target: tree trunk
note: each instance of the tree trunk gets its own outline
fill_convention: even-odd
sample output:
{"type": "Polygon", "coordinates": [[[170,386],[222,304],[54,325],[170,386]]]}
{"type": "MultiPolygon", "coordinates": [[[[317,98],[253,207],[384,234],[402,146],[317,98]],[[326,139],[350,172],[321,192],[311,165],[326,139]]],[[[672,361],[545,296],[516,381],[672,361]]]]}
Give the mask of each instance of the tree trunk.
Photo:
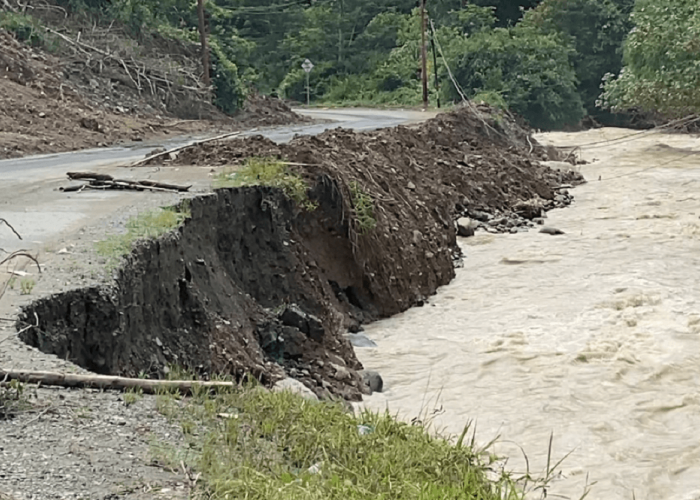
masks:
{"type": "Polygon", "coordinates": [[[204,11],[204,0],[198,0],[197,6],[198,14],[199,27],[202,57],[203,73],[203,80],[206,86],[210,86],[209,63],[209,52],[207,44],[207,40],[204,11]]]}

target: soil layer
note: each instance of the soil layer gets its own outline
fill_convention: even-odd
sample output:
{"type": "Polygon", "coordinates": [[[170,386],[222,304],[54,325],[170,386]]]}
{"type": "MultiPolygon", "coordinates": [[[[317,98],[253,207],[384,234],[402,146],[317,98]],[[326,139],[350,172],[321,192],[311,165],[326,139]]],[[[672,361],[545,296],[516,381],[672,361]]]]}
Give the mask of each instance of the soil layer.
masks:
{"type": "Polygon", "coordinates": [[[24,309],[19,325],[25,328],[39,318],[38,327],[25,329],[22,338],[29,344],[100,373],[162,375],[168,364],[184,365],[206,375],[219,371],[241,377],[248,373],[268,384],[286,375],[302,381],[320,397],[336,396],[355,401],[370,390],[356,371],[362,368],[343,333],[361,329],[360,324],[419,305],[454,276],[454,264],[460,260],[454,219],[464,215],[523,221],[514,211],[524,203],[547,208],[559,195],[560,186],[583,181],[575,171],[549,169],[538,161],[552,157],[507,115],[497,115],[492,110],[464,107],[415,127],[399,127],[365,134],[338,129],[313,137],[299,137],[282,146],[259,137],[203,144],[183,150],[174,162],[191,165],[235,165],[254,155],[281,158],[309,183],[308,196],[319,205],[312,212],[298,208],[277,189],[256,186],[226,189],[191,200],[191,217],[176,231],[157,240],[141,242],[129,256],[114,285],[73,290],[39,300],[24,309]],[[368,230],[357,221],[358,193],[371,199],[376,227],[368,230]]]}

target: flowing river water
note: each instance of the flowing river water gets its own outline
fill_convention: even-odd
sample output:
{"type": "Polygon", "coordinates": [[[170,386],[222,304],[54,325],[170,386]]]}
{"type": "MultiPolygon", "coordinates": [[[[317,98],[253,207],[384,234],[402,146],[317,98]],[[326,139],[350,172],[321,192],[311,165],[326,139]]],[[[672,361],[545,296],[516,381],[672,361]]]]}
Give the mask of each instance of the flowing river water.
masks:
{"type": "Polygon", "coordinates": [[[386,392],[366,398],[365,405],[376,410],[388,409],[406,419],[431,413],[434,427],[458,435],[467,421],[474,420],[478,444],[500,437],[493,450],[509,457],[507,468],[521,472],[525,466],[522,449],[535,476],[546,468],[549,439],[553,432],[552,463],[571,453],[562,463],[548,493],[579,499],[587,484],[592,485],[588,499],[700,499],[700,205],[700,140],[696,136],[643,133],[615,141],[636,132],[608,128],[579,133],[554,133],[537,136],[543,144],[582,146],[582,157],[592,163],[579,167],[589,182],[573,190],[573,206],[548,213],[547,224],[565,231],[566,235],[552,236],[534,231],[512,235],[480,234],[460,241],[466,257],[453,282],[439,290],[424,306],[367,326],[366,333],[379,347],[355,349],[366,368],[381,372],[386,392]]]}

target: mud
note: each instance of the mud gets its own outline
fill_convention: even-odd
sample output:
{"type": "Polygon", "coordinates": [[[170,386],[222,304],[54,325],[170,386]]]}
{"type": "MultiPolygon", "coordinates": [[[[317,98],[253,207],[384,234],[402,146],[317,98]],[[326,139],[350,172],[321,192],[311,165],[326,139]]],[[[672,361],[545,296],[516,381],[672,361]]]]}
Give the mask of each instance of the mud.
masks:
{"type": "Polygon", "coordinates": [[[475,212],[516,218],[515,208],[526,202],[549,206],[561,185],[583,182],[574,171],[552,170],[538,161],[552,156],[506,116],[495,117],[490,110],[464,108],[412,128],[404,127],[360,134],[338,128],[315,137],[301,137],[281,146],[260,137],[194,146],[183,151],[175,162],[202,165],[235,165],[250,156],[272,156],[284,159],[309,182],[309,197],[319,204],[312,212],[297,209],[279,190],[261,187],[226,189],[191,200],[191,216],[179,230],[158,240],[144,242],[133,251],[112,286],[75,290],[42,299],[25,308],[19,324],[25,327],[39,317],[39,327],[27,329],[22,338],[28,343],[99,373],[163,375],[169,363],[190,367],[205,376],[218,371],[241,377],[248,373],[268,384],[286,375],[300,380],[321,397],[336,396],[355,401],[370,390],[358,372],[362,367],[343,333],[361,329],[361,324],[417,306],[454,277],[454,264],[460,257],[454,218],[475,212]],[[373,200],[376,227],[366,233],[357,223],[354,194],[358,189],[373,200]]]}

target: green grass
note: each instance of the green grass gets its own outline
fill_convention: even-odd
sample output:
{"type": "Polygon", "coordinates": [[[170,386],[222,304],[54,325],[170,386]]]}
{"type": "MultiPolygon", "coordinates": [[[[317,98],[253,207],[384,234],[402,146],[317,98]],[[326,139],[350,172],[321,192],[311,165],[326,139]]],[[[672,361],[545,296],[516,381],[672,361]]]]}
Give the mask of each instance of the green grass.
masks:
{"type": "Polygon", "coordinates": [[[17,414],[31,409],[31,405],[27,396],[24,392],[25,385],[15,380],[11,380],[8,384],[0,386],[0,421],[16,416],[17,414]]]}
{"type": "Polygon", "coordinates": [[[356,220],[360,234],[366,234],[375,228],[377,223],[374,213],[374,204],[370,195],[364,191],[357,181],[352,181],[349,186],[351,194],[353,207],[355,212],[356,220]]]}
{"type": "Polygon", "coordinates": [[[297,174],[291,171],[288,165],[283,161],[272,158],[248,158],[240,169],[235,170],[226,170],[217,175],[212,185],[216,189],[221,188],[258,185],[274,187],[282,189],[286,196],[292,200],[301,208],[311,211],[317,209],[317,203],[308,198],[308,187],[305,181],[297,174]]]}
{"type": "Polygon", "coordinates": [[[121,258],[130,252],[134,243],[140,239],[156,238],[178,227],[190,215],[188,205],[184,203],[181,209],[173,208],[165,208],[142,213],[126,222],[126,232],[122,234],[112,235],[96,244],[96,250],[99,255],[106,258],[107,269],[112,269],[120,262],[121,258]]]}
{"type": "Polygon", "coordinates": [[[23,295],[30,295],[34,287],[36,284],[35,280],[30,278],[23,278],[20,282],[20,294],[23,295]]]}
{"type": "Polygon", "coordinates": [[[515,480],[501,471],[501,466],[486,454],[478,453],[461,438],[456,445],[428,433],[424,427],[400,422],[387,414],[362,413],[359,417],[348,414],[341,402],[311,402],[290,393],[275,393],[252,387],[210,393],[203,391],[190,398],[178,400],[172,395],[159,395],[159,410],[182,428],[186,443],[180,448],[164,445],[153,445],[159,461],[179,466],[181,461],[201,475],[198,494],[210,499],[289,500],[356,500],[521,499],[523,495],[515,480]]]}
{"type": "Polygon", "coordinates": [[[143,390],[140,388],[129,388],[124,392],[123,397],[123,401],[125,406],[129,406],[133,404],[142,399],[143,395],[143,390]]]}

